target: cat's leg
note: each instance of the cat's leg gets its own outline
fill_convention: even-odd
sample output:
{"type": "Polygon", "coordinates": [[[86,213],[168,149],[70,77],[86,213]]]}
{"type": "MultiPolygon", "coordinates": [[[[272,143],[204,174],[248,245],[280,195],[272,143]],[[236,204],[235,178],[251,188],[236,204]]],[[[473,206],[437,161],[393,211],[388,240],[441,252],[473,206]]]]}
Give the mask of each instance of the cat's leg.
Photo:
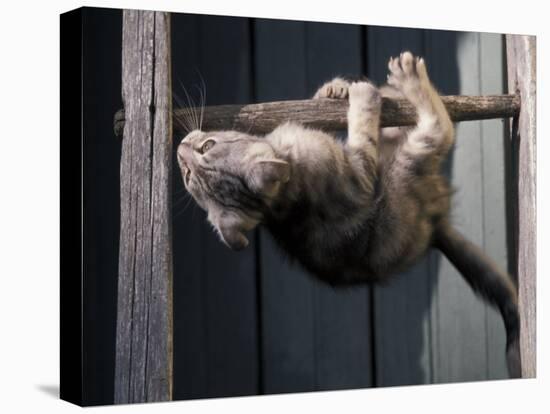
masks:
{"type": "Polygon", "coordinates": [[[348,92],[350,84],[348,81],[339,77],[336,77],[319,88],[313,97],[313,99],[326,98],[340,99],[344,99],[348,97],[348,92]]]}
{"type": "Polygon", "coordinates": [[[327,98],[345,98],[349,96],[348,125],[348,145],[353,148],[365,149],[371,156],[376,156],[376,151],[379,135],[379,124],[381,101],[380,93],[376,87],[368,82],[357,82],[351,83],[344,79],[337,77],[323,85],[314,95],[312,99],[327,98]]]}
{"type": "MultiPolygon", "coordinates": [[[[404,52],[397,58],[390,59],[388,66],[389,67],[388,84],[398,89],[414,105],[418,115],[417,126],[410,131],[398,155],[402,160],[410,162],[427,159],[431,155],[442,156],[446,154],[453,143],[454,138],[453,125],[441,99],[429,80],[424,60],[420,58],[416,58],[409,52],[404,52]]],[[[438,167],[440,157],[436,157],[434,167],[438,167]]]]}
{"type": "Polygon", "coordinates": [[[348,133],[347,146],[358,154],[360,159],[365,160],[374,172],[378,156],[379,124],[381,101],[380,93],[377,88],[370,83],[364,81],[351,83],[344,79],[337,77],[325,84],[314,94],[313,99],[326,98],[339,98],[343,99],[349,96],[349,107],[347,116],[348,120],[348,133]]]}
{"type": "Polygon", "coordinates": [[[373,85],[367,82],[357,82],[350,85],[349,90],[349,107],[347,116],[348,120],[348,133],[347,146],[353,149],[361,150],[368,156],[370,160],[376,163],[378,155],[378,144],[380,128],[380,120],[381,98],[378,89],[373,85]]]}

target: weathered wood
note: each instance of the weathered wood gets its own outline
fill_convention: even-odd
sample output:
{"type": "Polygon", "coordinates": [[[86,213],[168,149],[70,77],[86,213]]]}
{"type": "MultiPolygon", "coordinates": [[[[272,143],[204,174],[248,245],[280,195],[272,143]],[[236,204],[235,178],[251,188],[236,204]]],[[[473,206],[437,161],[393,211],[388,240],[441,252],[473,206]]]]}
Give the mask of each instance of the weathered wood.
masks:
{"type": "MultiPolygon", "coordinates": [[[[256,134],[268,133],[283,122],[288,121],[296,121],[310,127],[328,130],[340,130],[346,128],[348,104],[347,100],[321,99],[317,100],[303,100],[271,102],[243,105],[231,105],[209,106],[204,109],[203,130],[223,130],[230,129],[246,131],[256,134]]],[[[498,95],[496,96],[446,96],[442,98],[451,117],[454,122],[485,119],[513,117],[519,113],[520,101],[516,95],[498,95]]],[[[416,114],[414,108],[407,100],[383,98],[382,106],[381,127],[413,125],[416,121],[416,114]]],[[[122,130],[124,122],[124,113],[121,109],[115,114],[114,125],[115,134],[119,136],[122,130]]],[[[174,115],[175,128],[181,131],[184,125],[177,121],[185,116],[185,111],[176,108],[174,115]]]]}
{"type": "Polygon", "coordinates": [[[534,36],[512,35],[506,35],[508,71],[508,89],[521,97],[521,108],[518,118],[514,120],[511,138],[517,153],[515,155],[517,164],[515,169],[518,174],[516,186],[517,190],[517,217],[518,222],[517,237],[518,256],[517,261],[517,270],[519,294],[520,320],[520,345],[522,372],[522,377],[531,378],[536,377],[536,42],[534,36]]]}
{"type": "Polygon", "coordinates": [[[172,281],[171,200],[172,121],[170,55],[170,25],[169,14],[156,12],[125,10],[123,14],[122,81],[122,94],[127,120],[124,126],[120,174],[121,221],[120,238],[117,324],[114,403],[127,403],[170,400],[172,395],[172,281]]]}

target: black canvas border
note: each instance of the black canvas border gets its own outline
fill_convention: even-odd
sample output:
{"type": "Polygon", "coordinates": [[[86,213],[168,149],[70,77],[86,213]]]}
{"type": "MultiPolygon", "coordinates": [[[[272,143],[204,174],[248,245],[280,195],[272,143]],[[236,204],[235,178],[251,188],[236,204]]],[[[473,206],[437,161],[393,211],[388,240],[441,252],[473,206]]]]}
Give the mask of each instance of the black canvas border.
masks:
{"type": "Polygon", "coordinates": [[[83,270],[82,263],[82,243],[83,238],[82,223],[83,196],[82,189],[82,151],[83,147],[82,116],[82,9],[77,9],[60,15],[60,398],[78,405],[83,404],[83,378],[82,293],[83,270]]]}

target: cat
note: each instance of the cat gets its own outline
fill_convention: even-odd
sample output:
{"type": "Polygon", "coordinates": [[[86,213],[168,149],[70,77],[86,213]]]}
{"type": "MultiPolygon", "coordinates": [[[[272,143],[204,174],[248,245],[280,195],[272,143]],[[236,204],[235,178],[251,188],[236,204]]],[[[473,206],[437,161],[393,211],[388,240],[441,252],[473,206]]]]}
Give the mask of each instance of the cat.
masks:
{"type": "Polygon", "coordinates": [[[424,60],[404,51],[399,57],[390,59],[387,84],[378,89],[370,81],[352,82],[338,77],[322,86],[312,98],[349,99],[347,140],[341,141],[325,132],[308,128],[293,122],[284,123],[265,136],[255,136],[235,131],[203,131],[196,129],[188,133],[178,146],[177,155],[185,188],[204,211],[224,244],[237,251],[249,245],[246,233],[261,224],[268,229],[280,247],[312,274],[333,286],[383,282],[412,265],[431,247],[439,249],[454,265],[477,294],[499,309],[506,327],[508,368],[511,377],[520,377],[519,342],[519,322],[516,287],[509,276],[498,268],[480,249],[468,241],[450,225],[449,215],[451,190],[440,170],[442,162],[454,143],[453,124],[438,94],[430,82],[424,60]],[[409,128],[380,128],[381,96],[405,97],[417,110],[417,124],[409,128]]]}

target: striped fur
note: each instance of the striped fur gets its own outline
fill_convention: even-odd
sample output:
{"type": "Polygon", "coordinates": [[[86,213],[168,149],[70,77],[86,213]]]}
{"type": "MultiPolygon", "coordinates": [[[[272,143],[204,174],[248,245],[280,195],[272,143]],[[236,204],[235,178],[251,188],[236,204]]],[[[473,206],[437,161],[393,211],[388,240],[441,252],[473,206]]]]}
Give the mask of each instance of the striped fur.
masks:
{"type": "Polygon", "coordinates": [[[187,135],[178,147],[178,159],[185,185],[199,205],[208,212],[208,218],[224,243],[237,251],[248,244],[246,233],[261,223],[268,228],[280,247],[313,274],[333,286],[385,281],[392,275],[407,268],[421,257],[431,245],[437,247],[451,260],[477,293],[501,310],[507,330],[510,374],[519,377],[517,293],[508,276],[497,269],[490,260],[449,226],[448,219],[451,192],[448,183],[440,173],[440,167],[454,140],[453,126],[441,100],[429,81],[424,62],[407,52],[389,62],[388,84],[379,90],[368,82],[353,83],[337,78],[321,87],[313,98],[349,98],[348,137],[344,142],[324,132],[307,128],[295,123],[285,123],[263,138],[234,131],[203,132],[196,130],[187,135]],[[394,128],[379,130],[381,95],[406,97],[417,109],[418,121],[415,127],[406,129],[394,128]]]}

